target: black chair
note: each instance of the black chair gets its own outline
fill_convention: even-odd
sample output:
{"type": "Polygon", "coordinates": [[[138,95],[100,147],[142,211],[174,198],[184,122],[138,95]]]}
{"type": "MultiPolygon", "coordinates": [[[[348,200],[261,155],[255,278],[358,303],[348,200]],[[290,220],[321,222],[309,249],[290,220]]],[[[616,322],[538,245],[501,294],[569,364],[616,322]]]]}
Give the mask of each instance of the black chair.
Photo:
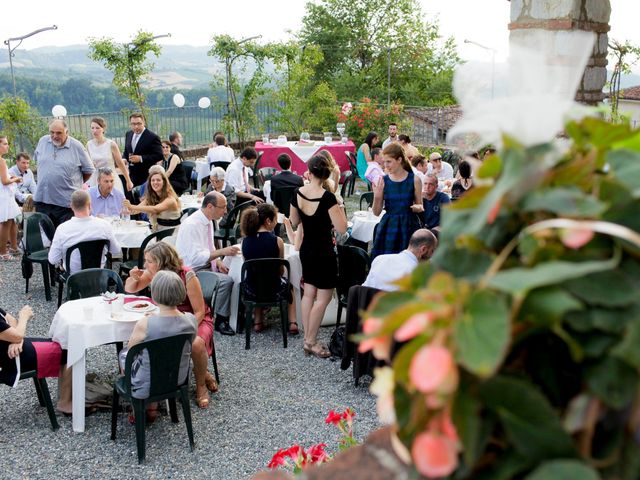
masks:
{"type": "Polygon", "coordinates": [[[355,177],[351,171],[342,171],[340,177],[340,183],[342,184],[341,191],[341,195],[343,199],[347,198],[351,189],[351,184],[355,182],[355,177]]]}
{"type": "Polygon", "coordinates": [[[114,384],[112,407],[111,430],[111,439],[115,441],[116,437],[118,404],[120,397],[132,404],[135,417],[135,421],[138,461],[141,465],[145,459],[145,429],[146,417],[145,412],[147,404],[169,399],[169,407],[172,423],[178,423],[176,403],[175,398],[180,398],[191,450],[194,451],[194,442],[189,398],[188,394],[189,374],[183,383],[179,384],[179,372],[184,346],[188,343],[190,351],[192,334],[181,334],[174,336],[148,341],[132,346],[126,355],[124,376],[120,376],[114,384]],[[150,383],[149,398],[141,399],[133,397],[131,381],[132,366],[138,355],[142,354],[143,350],[147,350],[150,375],[150,383]]]}
{"type": "Polygon", "coordinates": [[[355,182],[359,175],[357,168],[357,158],[354,152],[346,151],[345,153],[347,158],[352,175],[350,187],[348,195],[353,195],[355,188],[355,182]]]}
{"type": "Polygon", "coordinates": [[[141,193],[140,193],[142,185],[138,185],[133,188],[130,193],[133,200],[132,203],[136,205],[140,203],[141,199],[141,193]]]}
{"type": "Polygon", "coordinates": [[[215,161],[211,163],[210,164],[210,169],[212,169],[214,167],[219,167],[223,168],[226,171],[228,167],[230,164],[230,162],[222,161],[215,161]]]}
{"type": "MultiPolygon", "coordinates": [[[[280,307],[281,324],[284,348],[287,348],[288,307],[290,295],[290,265],[288,261],[280,258],[264,258],[260,259],[247,260],[243,263],[241,273],[240,298],[245,310],[245,320],[244,324],[245,334],[245,349],[250,349],[250,338],[253,321],[253,315],[255,307],[271,307],[276,306],[280,307]],[[280,282],[282,266],[286,270],[285,283],[280,282]],[[249,276],[254,280],[250,284],[247,280],[249,276]]],[[[240,333],[242,322],[238,320],[238,330],[240,333]]]]}
{"type": "MultiPolygon", "coordinates": [[[[109,240],[103,239],[101,240],[95,240],[80,242],[68,248],[66,252],[66,260],[65,264],[66,268],[70,268],[71,256],[76,249],[80,255],[81,263],[81,270],[92,268],[101,268],[103,255],[106,249],[108,255],[109,240]]],[[[56,272],[56,280],[59,284],[58,293],[58,308],[62,302],[63,290],[70,273],[64,270],[56,272]]]]}
{"type": "Polygon", "coordinates": [[[261,187],[267,181],[271,180],[272,177],[276,174],[277,170],[276,168],[270,167],[264,167],[259,170],[258,173],[260,183],[261,187]]]}
{"type": "Polygon", "coordinates": [[[254,176],[253,174],[253,179],[255,188],[260,188],[260,179],[258,174],[260,170],[260,162],[263,155],[262,151],[258,152],[257,153],[257,158],[253,168],[254,176]]]}
{"type": "Polygon", "coordinates": [[[295,194],[296,189],[300,187],[290,186],[278,188],[271,190],[271,196],[274,204],[278,209],[279,213],[281,213],[287,217],[289,217],[290,213],[291,202],[295,194]]]}
{"type": "MultiPolygon", "coordinates": [[[[215,316],[215,303],[219,279],[217,275],[213,272],[204,270],[196,273],[197,278],[200,282],[204,300],[209,305],[212,316],[215,316]]],[[[218,367],[217,363],[215,343],[213,343],[213,348],[211,358],[212,363],[217,384],[220,384],[218,367]]]]}
{"type": "Polygon", "coordinates": [[[36,370],[22,371],[19,378],[21,380],[31,378],[33,379],[38,399],[40,406],[46,407],[51,426],[54,431],[58,429],[59,427],[47,383],[45,378],[38,378],[36,370]]]}
{"type": "Polygon", "coordinates": [[[180,219],[180,223],[181,223],[187,218],[197,211],[199,209],[195,207],[190,207],[182,210],[181,216],[180,219]]]}
{"type": "Polygon", "coordinates": [[[40,213],[32,213],[24,217],[23,238],[23,245],[24,251],[21,262],[23,278],[25,278],[25,295],[29,291],[29,281],[33,272],[33,263],[41,264],[45,289],[45,297],[47,301],[51,301],[51,286],[55,286],[55,270],[48,260],[49,247],[44,247],[41,234],[41,226],[43,231],[55,232],[55,227],[48,216],[40,213]]]}
{"type": "Polygon", "coordinates": [[[90,268],[73,273],[69,276],[66,282],[67,286],[67,294],[66,299],[67,301],[96,296],[104,292],[110,291],[116,293],[125,293],[123,282],[116,272],[112,270],[100,268],[90,268]]]}
{"type": "Polygon", "coordinates": [[[143,241],[140,247],[137,260],[131,260],[121,263],[119,270],[119,274],[121,278],[129,277],[129,272],[136,266],[140,269],[142,269],[144,265],[144,252],[149,243],[153,240],[159,241],[166,237],[171,236],[176,228],[167,228],[167,229],[154,232],[147,236],[143,241]]]}
{"type": "Polygon", "coordinates": [[[242,211],[251,206],[255,205],[256,201],[252,200],[237,205],[228,213],[225,221],[215,233],[215,240],[220,240],[222,248],[235,243],[239,237],[239,222],[242,211]]]}
{"type": "Polygon", "coordinates": [[[368,208],[372,207],[373,203],[374,196],[373,192],[365,192],[361,195],[360,200],[359,209],[362,210],[368,209],[368,208]],[[365,204],[367,205],[362,205],[365,204]]]}
{"type": "Polygon", "coordinates": [[[191,161],[182,161],[182,166],[185,173],[186,178],[188,181],[189,186],[188,191],[191,193],[195,188],[193,185],[191,178],[192,178],[192,173],[196,166],[195,162],[191,161]]]}
{"type": "Polygon", "coordinates": [[[348,293],[351,286],[360,285],[365,282],[370,263],[370,259],[368,253],[364,250],[355,246],[337,245],[338,255],[338,282],[336,288],[338,303],[336,321],[336,325],[339,326],[341,321],[342,309],[347,307],[348,293]]]}

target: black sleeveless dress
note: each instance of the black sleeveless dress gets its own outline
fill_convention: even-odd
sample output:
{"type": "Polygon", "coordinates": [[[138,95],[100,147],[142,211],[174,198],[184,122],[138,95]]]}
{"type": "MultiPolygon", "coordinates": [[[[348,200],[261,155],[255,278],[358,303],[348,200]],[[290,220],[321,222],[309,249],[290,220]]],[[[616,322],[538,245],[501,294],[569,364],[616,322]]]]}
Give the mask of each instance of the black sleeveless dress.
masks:
{"type": "Polygon", "coordinates": [[[300,250],[300,257],[302,265],[304,282],[321,289],[332,289],[336,287],[338,274],[337,256],[332,233],[332,223],[328,212],[337,202],[335,195],[325,190],[321,198],[309,198],[303,195],[298,189],[292,199],[291,203],[298,211],[304,230],[304,235],[300,250]],[[318,202],[318,207],[312,216],[307,216],[298,205],[298,195],[310,202],[318,202]]]}

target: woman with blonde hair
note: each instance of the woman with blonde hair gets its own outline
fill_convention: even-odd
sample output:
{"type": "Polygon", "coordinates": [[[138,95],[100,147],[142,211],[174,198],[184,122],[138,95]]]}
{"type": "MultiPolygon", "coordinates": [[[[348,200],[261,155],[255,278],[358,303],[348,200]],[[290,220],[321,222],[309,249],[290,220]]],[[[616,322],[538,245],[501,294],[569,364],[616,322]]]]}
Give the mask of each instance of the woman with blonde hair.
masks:
{"type": "Polygon", "coordinates": [[[17,242],[17,225],[14,220],[20,213],[20,209],[15,199],[13,187],[17,183],[22,182],[21,178],[9,175],[6,162],[3,156],[7,154],[9,150],[8,138],[4,135],[0,137],[0,260],[6,261],[16,259],[10,253],[19,253],[17,242]],[[8,241],[11,245],[11,252],[7,252],[7,245],[8,241]]]}
{"type": "Polygon", "coordinates": [[[95,166],[95,171],[88,183],[91,186],[96,186],[98,179],[98,171],[100,168],[107,167],[119,174],[115,176],[114,187],[124,192],[120,176],[125,178],[127,191],[133,190],[133,184],[129,176],[128,168],[122,158],[118,145],[112,140],[105,137],[107,123],[102,117],[94,117],[91,121],[91,131],[93,139],[89,140],[86,145],[89,155],[95,166]]]}
{"type": "Polygon", "coordinates": [[[148,247],[145,251],[145,269],[141,270],[135,267],[131,270],[130,275],[125,284],[125,292],[136,293],[150,285],[157,273],[164,270],[172,271],[179,276],[186,289],[186,298],[175,308],[184,313],[191,313],[195,316],[197,323],[197,336],[193,343],[191,356],[193,361],[196,386],[196,402],[199,408],[207,408],[209,404],[209,397],[207,390],[215,392],[219,389],[214,377],[207,370],[207,360],[214,350],[213,337],[214,327],[210,308],[204,301],[201,285],[195,273],[190,268],[183,266],[182,261],[174,247],[164,242],[158,242],[148,247]]]}
{"type": "Polygon", "coordinates": [[[339,190],[340,173],[341,175],[340,169],[332,155],[328,150],[321,150],[316,153],[324,158],[328,161],[330,172],[330,177],[323,182],[323,188],[335,194],[339,190]]]}
{"type": "Polygon", "coordinates": [[[162,229],[176,226],[180,224],[181,211],[179,198],[173,189],[165,173],[157,169],[152,171],[150,170],[145,193],[139,205],[132,205],[127,199],[122,204],[132,213],[144,213],[148,215],[151,221],[153,230],[162,230],[162,229]]]}

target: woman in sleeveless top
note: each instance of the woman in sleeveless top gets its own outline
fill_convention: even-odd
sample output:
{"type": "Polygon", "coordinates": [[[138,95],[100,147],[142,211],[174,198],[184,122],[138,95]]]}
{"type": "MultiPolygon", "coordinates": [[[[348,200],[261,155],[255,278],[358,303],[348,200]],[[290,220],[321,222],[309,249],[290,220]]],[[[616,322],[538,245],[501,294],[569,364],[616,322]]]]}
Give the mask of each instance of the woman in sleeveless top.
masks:
{"type": "Polygon", "coordinates": [[[290,216],[293,224],[302,223],[304,231],[300,252],[305,288],[301,306],[304,331],[304,350],[306,354],[326,358],[330,356],[327,346],[317,342],[317,333],[333,291],[337,284],[337,255],[333,241],[332,226],[340,233],[346,233],[347,223],[344,211],[344,205],[338,204],[335,195],[325,190],[321,185],[331,174],[329,162],[322,155],[314,155],[308,162],[308,168],[310,183],[298,189],[292,200],[290,216]]]}
{"type": "MultiPolygon", "coordinates": [[[[241,222],[241,230],[243,235],[242,246],[242,253],[245,260],[268,258],[278,258],[283,259],[285,250],[283,240],[272,232],[277,224],[277,209],[271,204],[264,203],[244,211],[241,222]]],[[[299,332],[296,320],[296,309],[290,292],[283,291],[281,280],[282,272],[278,270],[262,272],[259,279],[248,277],[246,287],[249,292],[255,291],[254,283],[259,282],[263,285],[273,286],[273,295],[281,294],[289,297],[289,307],[288,311],[289,325],[289,333],[295,334],[299,332]]],[[[254,314],[254,331],[259,332],[263,331],[263,312],[262,308],[256,308],[254,314]]]]}
{"type": "Polygon", "coordinates": [[[87,148],[89,155],[95,166],[95,171],[89,180],[89,186],[93,186],[97,185],[98,173],[99,168],[107,167],[116,172],[114,186],[121,191],[124,191],[120,176],[121,174],[125,179],[128,192],[133,188],[133,184],[130,179],[128,169],[123,160],[118,147],[114,141],[105,137],[106,123],[104,119],[100,117],[96,117],[91,120],[91,130],[94,138],[87,143],[87,148]]]}
{"type": "Polygon", "coordinates": [[[0,260],[6,260],[10,261],[16,259],[10,254],[12,253],[18,253],[17,236],[17,225],[14,220],[20,213],[20,209],[15,200],[15,196],[13,188],[15,184],[21,182],[21,178],[17,177],[9,176],[6,162],[2,155],[7,155],[9,148],[9,144],[6,136],[0,136],[0,260]],[[7,251],[7,242],[11,243],[11,253],[7,251]]]}
{"type": "Polygon", "coordinates": [[[380,254],[397,253],[407,248],[411,236],[419,227],[419,222],[416,214],[424,211],[421,195],[421,182],[413,173],[410,165],[405,156],[403,148],[398,143],[391,143],[383,151],[385,170],[389,173],[374,186],[373,214],[378,215],[382,212],[384,202],[385,214],[376,228],[376,233],[373,241],[372,258],[380,254]]]}
{"type": "Polygon", "coordinates": [[[171,143],[168,141],[162,141],[162,145],[164,158],[163,163],[167,176],[175,192],[179,197],[190,186],[186,176],[182,163],[182,159],[177,155],[171,153],[171,143]]]}
{"type": "Polygon", "coordinates": [[[164,228],[170,228],[179,225],[181,215],[180,202],[165,173],[154,170],[150,172],[145,193],[139,205],[132,205],[128,200],[124,200],[123,205],[132,213],[146,213],[150,218],[153,230],[161,230],[164,228]]]}
{"type": "Polygon", "coordinates": [[[368,165],[372,160],[371,152],[374,145],[378,143],[379,139],[378,134],[372,130],[367,136],[363,144],[359,148],[357,152],[357,163],[356,165],[359,177],[366,182],[368,182],[365,175],[368,165]]]}
{"type": "Polygon", "coordinates": [[[179,311],[194,314],[197,322],[197,336],[194,341],[191,354],[196,387],[196,403],[201,408],[207,408],[209,404],[209,396],[207,391],[216,392],[219,388],[213,375],[207,371],[207,362],[214,349],[213,336],[214,326],[209,306],[204,302],[201,285],[195,273],[189,268],[183,266],[182,261],[174,247],[165,242],[157,242],[148,247],[145,251],[145,270],[140,270],[136,267],[130,271],[130,275],[125,284],[125,292],[136,293],[150,285],[157,273],[166,270],[176,273],[179,277],[186,289],[186,296],[176,307],[179,311]]]}

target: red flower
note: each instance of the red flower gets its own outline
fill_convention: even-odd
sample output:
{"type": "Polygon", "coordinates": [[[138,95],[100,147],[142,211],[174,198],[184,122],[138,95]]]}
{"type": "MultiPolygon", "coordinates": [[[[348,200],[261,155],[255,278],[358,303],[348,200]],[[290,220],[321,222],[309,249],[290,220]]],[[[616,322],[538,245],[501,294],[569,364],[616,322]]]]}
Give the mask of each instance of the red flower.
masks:
{"type": "Polygon", "coordinates": [[[279,467],[287,464],[286,459],[285,460],[286,455],[284,454],[285,450],[286,449],[282,449],[277,452],[273,456],[271,460],[268,465],[268,468],[273,469],[275,469],[279,467]]]}
{"type": "Polygon", "coordinates": [[[352,422],[354,417],[356,416],[356,412],[352,408],[348,408],[343,412],[342,417],[344,419],[348,422],[352,422]]]}
{"type": "Polygon", "coordinates": [[[310,447],[307,452],[311,458],[311,463],[322,463],[329,459],[328,455],[324,450],[327,445],[324,443],[319,443],[321,444],[314,445],[310,447]]]}
{"type": "Polygon", "coordinates": [[[342,419],[342,414],[336,412],[332,410],[328,413],[328,414],[325,420],[325,423],[329,424],[338,425],[339,423],[342,419]]]}
{"type": "Polygon", "coordinates": [[[283,455],[289,457],[295,461],[300,455],[304,455],[304,449],[299,445],[293,445],[293,446],[283,452],[283,455]]]}

